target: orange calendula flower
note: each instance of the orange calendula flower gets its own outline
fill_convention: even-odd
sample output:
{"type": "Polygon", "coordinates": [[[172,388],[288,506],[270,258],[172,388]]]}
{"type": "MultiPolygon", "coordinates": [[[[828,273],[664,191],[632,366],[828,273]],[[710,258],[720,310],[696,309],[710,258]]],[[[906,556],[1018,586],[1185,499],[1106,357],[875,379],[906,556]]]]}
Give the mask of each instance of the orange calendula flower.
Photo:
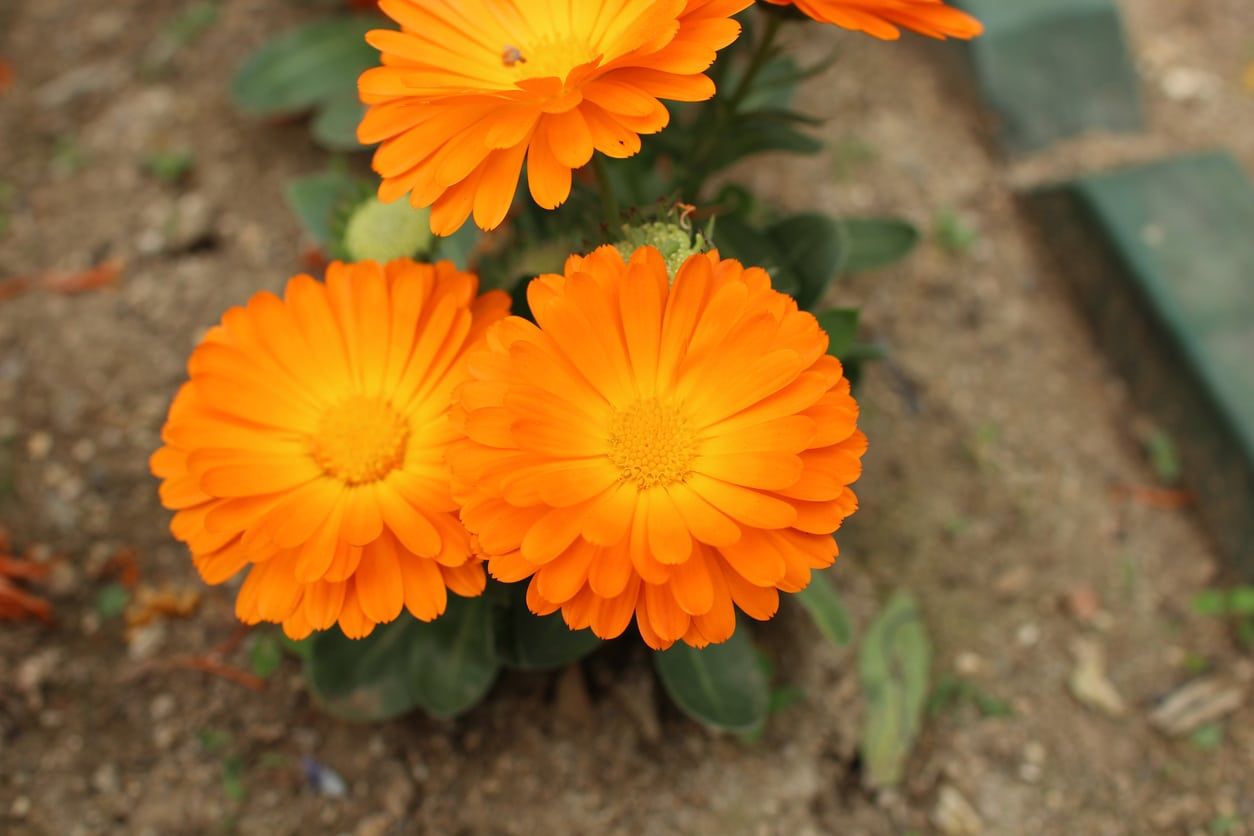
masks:
{"type": "Polygon", "coordinates": [[[486,583],[480,560],[472,556],[469,536],[458,520],[444,451],[457,434],[448,419],[452,393],[465,379],[465,353],[489,325],[508,314],[509,298],[498,291],[476,298],[477,279],[445,262],[431,266],[401,259],[382,266],[373,262],[330,265],[325,284],[303,275],[290,279],[283,299],[266,291],[228,312],[195,349],[189,362],[190,379],[176,395],[162,434],[165,446],[151,457],[163,504],[174,511],[172,533],[189,546],[204,581],[217,585],[251,565],[237,599],[236,612],[244,623],[278,622],[293,639],[338,624],[347,637],[363,637],[406,609],[418,619],[433,620],[445,610],[448,590],[463,596],[480,595],[486,583]]]}
{"type": "Polygon", "coordinates": [[[720,50],[738,37],[740,25],[729,17],[750,5],[753,0],[610,0],[553,3],[548,0],[381,0],[380,8],[402,28],[369,32],[367,40],[381,51],[383,66],[366,71],[358,82],[362,98],[370,107],[357,133],[363,144],[381,143],[372,164],[383,179],[378,195],[387,202],[408,194],[414,207],[432,207],[432,231],[445,236],[458,230],[472,213],[477,226],[490,230],[501,224],[512,202],[525,160],[530,191],[538,205],[552,210],[568,199],[573,170],[588,164],[595,152],[622,159],[640,151],[640,135],[660,132],[670,119],[663,101],[703,101],[715,93],[714,83],[704,74],[720,50]]]}
{"type": "Polygon", "coordinates": [[[609,638],[620,635],[634,619],[646,643],[664,649],[679,639],[698,647],[727,640],[735,630],[736,608],[761,621],[776,614],[780,592],[798,592],[838,554],[832,534],[858,505],[849,485],[859,477],[866,439],[856,426],[858,410],[838,360],[826,354],[828,339],[814,318],[772,287],[767,273],[709,253],[689,257],[671,284],[659,250],[643,246],[627,262],[611,247],[568,260],[564,275],[541,275],[527,291],[538,326],[513,316],[495,325],[467,360],[471,378],[461,389],[452,416],[468,436],[449,448],[456,482],[468,488],[462,519],[477,538],[494,577],[507,583],[529,578],[528,606],[539,615],[561,610],[569,626],[609,638]]]}
{"type": "Polygon", "coordinates": [[[819,22],[829,23],[848,29],[863,32],[884,40],[894,40],[900,37],[899,26],[936,39],[956,38],[971,39],[983,33],[983,26],[977,19],[966,13],[945,4],[944,0],[764,0],[775,5],[794,5],[808,16],[819,22]]]}

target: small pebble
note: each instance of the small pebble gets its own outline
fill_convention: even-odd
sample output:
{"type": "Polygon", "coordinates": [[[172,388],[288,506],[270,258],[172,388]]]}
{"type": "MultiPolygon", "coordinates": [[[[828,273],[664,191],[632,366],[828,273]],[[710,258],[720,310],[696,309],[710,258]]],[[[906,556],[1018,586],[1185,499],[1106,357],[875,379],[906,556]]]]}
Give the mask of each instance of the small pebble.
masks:
{"type": "Polygon", "coordinates": [[[979,673],[984,667],[983,659],[978,655],[969,651],[965,651],[958,654],[955,659],[955,668],[958,673],[965,675],[973,675],[979,673]]]}
{"type": "Polygon", "coordinates": [[[157,695],[152,701],[150,708],[150,712],[151,716],[154,721],[159,721],[171,716],[175,711],[177,704],[174,696],[168,692],[157,695]]]}
{"type": "Polygon", "coordinates": [[[120,790],[121,786],[116,766],[109,763],[100,765],[92,776],[92,786],[100,793],[104,795],[116,795],[120,790]]]}
{"type": "Polygon", "coordinates": [[[94,442],[89,439],[80,439],[74,443],[71,449],[71,454],[75,460],[81,463],[85,463],[90,461],[95,457],[96,449],[94,442]]]}
{"type": "Polygon", "coordinates": [[[38,431],[29,436],[26,443],[27,453],[32,461],[43,461],[50,453],[53,446],[53,438],[48,432],[38,431]]]}
{"type": "Polygon", "coordinates": [[[1027,783],[1036,783],[1040,781],[1043,770],[1039,765],[1031,763],[1024,763],[1019,766],[1019,775],[1022,780],[1027,783]]]}

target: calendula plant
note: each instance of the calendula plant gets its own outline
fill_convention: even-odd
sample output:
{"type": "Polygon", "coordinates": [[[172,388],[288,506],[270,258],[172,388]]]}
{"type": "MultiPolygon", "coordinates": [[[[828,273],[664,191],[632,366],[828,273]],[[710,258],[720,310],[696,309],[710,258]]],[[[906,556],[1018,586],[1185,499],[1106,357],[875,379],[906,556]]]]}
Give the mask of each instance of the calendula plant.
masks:
{"type": "MultiPolygon", "coordinates": [[[[310,236],[334,259],[323,278],[295,276],[281,297],[264,292],[226,313],[195,350],[152,462],[176,534],[209,584],[246,572],[236,603],[242,622],[279,624],[304,657],[311,690],[328,710],[356,720],[381,720],[421,707],[440,718],[461,714],[485,696],[502,667],[541,669],[565,666],[630,632],[651,649],[665,689],[690,714],[713,726],[751,734],[763,727],[772,689],[743,621],[772,619],[784,599],[796,597],[833,641],[850,641],[850,622],[826,574],[839,552],[833,534],[858,507],[853,488],[867,447],[850,379],[875,348],[857,343],[857,310],[823,310],[828,287],[842,273],[888,265],[912,249],[918,234],[901,220],[782,213],[735,181],[736,165],[768,152],[815,154],[814,120],[792,108],[794,88],[827,65],[800,66],[777,41],[788,21],[822,22],[891,40],[903,27],[936,37],[978,35],[976,21],[936,0],[746,0],[605,0],[556,5],[538,0],[379,0],[380,13],[323,19],[282,35],[247,62],[233,85],[240,107],[255,114],[312,113],[314,139],[338,151],[373,146],[374,183],[348,161],[289,185],[288,197],[310,236]]],[[[890,700],[873,717],[877,770],[893,775],[903,737],[910,738],[926,672],[926,637],[884,626],[863,649],[864,678],[890,700]]],[[[919,621],[910,599],[898,597],[893,619],[919,621]]]]}

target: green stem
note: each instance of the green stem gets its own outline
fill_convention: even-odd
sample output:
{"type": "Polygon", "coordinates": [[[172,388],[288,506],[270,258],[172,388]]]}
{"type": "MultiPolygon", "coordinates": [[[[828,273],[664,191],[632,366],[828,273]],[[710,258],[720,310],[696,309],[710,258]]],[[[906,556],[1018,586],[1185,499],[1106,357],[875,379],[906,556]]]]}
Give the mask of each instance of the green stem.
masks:
{"type": "Polygon", "coordinates": [[[607,164],[603,156],[599,154],[593,154],[593,164],[608,229],[612,234],[621,222],[621,216],[618,200],[609,173],[607,164]]]}
{"type": "Polygon", "coordinates": [[[715,99],[711,104],[717,109],[715,118],[708,121],[710,128],[695,145],[692,156],[693,166],[682,194],[693,202],[700,202],[700,194],[710,173],[706,161],[710,158],[720,139],[738,114],[740,107],[752,89],[753,83],[771,57],[782,20],[776,15],[766,15],[765,31],[757,44],[744,73],[731,94],[726,100],[715,99]]]}
{"type": "Polygon", "coordinates": [[[780,28],[782,20],[779,16],[772,14],[767,16],[765,32],[761,38],[746,70],[729,100],[728,107],[730,113],[734,115],[752,88],[753,82],[769,60],[773,51],[774,43],[780,28]]]}

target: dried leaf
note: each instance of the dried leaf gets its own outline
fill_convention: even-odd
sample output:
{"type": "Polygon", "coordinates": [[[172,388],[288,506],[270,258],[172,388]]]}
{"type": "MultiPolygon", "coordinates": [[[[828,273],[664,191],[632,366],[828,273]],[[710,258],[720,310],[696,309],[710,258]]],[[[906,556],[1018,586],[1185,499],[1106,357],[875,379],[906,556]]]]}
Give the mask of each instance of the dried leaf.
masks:
{"type": "Polygon", "coordinates": [[[123,547],[116,552],[107,559],[101,570],[101,576],[115,577],[119,584],[127,589],[133,589],[138,585],[141,575],[138,563],[138,553],[133,547],[123,547]]]}
{"type": "Polygon", "coordinates": [[[21,621],[35,619],[48,623],[52,622],[52,608],[50,603],[19,586],[18,581],[36,582],[45,578],[49,571],[48,567],[27,557],[19,557],[11,553],[10,539],[7,530],[0,526],[0,620],[21,621]]]}
{"type": "Polygon", "coordinates": [[[31,286],[31,280],[27,277],[18,276],[6,279],[0,280],[0,302],[6,301],[21,295],[28,291],[31,286]]]}
{"type": "Polygon", "coordinates": [[[1129,501],[1149,507],[1166,510],[1177,510],[1187,508],[1193,505],[1194,498],[1191,492],[1183,490],[1158,488],[1139,485],[1124,485],[1115,487],[1113,491],[1117,497],[1124,498],[1129,501]]]}
{"type": "Polygon", "coordinates": [[[165,587],[158,589],[148,586],[141,586],[136,591],[131,604],[126,610],[125,617],[128,628],[135,629],[151,623],[159,619],[190,616],[198,607],[201,597],[200,591],[192,586],[178,590],[165,587]]]}
{"type": "Polygon", "coordinates": [[[1086,639],[1078,639],[1073,646],[1073,651],[1076,661],[1069,683],[1071,692],[1081,703],[1112,716],[1120,716],[1126,713],[1126,706],[1122,698],[1106,674],[1104,653],[1100,645],[1086,639]]]}
{"type": "Polygon", "coordinates": [[[952,785],[944,785],[938,795],[936,806],[932,814],[932,820],[939,831],[947,836],[976,836],[984,831],[984,826],[979,814],[969,801],[952,785]]]}
{"type": "Polygon", "coordinates": [[[70,273],[47,273],[40,277],[39,284],[46,289],[60,294],[74,294],[92,291],[112,286],[118,281],[123,268],[123,262],[118,259],[109,259],[94,267],[83,271],[70,273]]]}
{"type": "Polygon", "coordinates": [[[1184,736],[1239,709],[1245,701],[1245,691],[1241,685],[1221,677],[1209,677],[1189,682],[1168,695],[1150,715],[1150,723],[1164,733],[1173,736],[1184,736]]]}

